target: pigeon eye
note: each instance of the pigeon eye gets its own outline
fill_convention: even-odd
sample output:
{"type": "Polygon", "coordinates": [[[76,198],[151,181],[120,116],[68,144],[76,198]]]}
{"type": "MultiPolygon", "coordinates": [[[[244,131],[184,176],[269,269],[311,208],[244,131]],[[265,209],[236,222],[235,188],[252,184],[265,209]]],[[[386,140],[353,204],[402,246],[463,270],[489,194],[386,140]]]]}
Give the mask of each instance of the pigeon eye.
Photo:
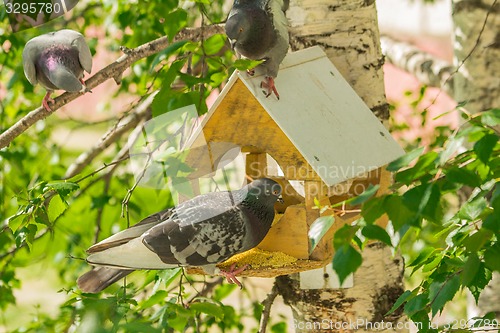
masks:
{"type": "Polygon", "coordinates": [[[243,32],[244,29],[241,27],[239,29],[240,34],[242,32],[243,32]]]}
{"type": "Polygon", "coordinates": [[[274,195],[278,195],[279,191],[278,190],[274,190],[273,193],[274,195]]]}

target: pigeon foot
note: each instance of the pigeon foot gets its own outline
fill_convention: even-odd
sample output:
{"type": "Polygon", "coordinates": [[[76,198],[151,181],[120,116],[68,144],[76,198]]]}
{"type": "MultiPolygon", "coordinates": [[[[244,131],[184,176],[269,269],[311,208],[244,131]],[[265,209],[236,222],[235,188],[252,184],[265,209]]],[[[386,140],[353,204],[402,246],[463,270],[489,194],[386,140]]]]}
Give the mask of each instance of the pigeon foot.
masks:
{"type": "Polygon", "coordinates": [[[47,111],[52,111],[48,103],[54,103],[54,100],[50,97],[51,93],[52,92],[47,92],[42,101],[42,104],[47,111]]]}
{"type": "Polygon", "coordinates": [[[242,290],[242,285],[236,277],[237,274],[239,274],[249,267],[249,266],[250,265],[246,264],[241,267],[237,269],[236,268],[236,263],[235,263],[233,264],[232,264],[229,270],[230,271],[225,271],[221,270],[219,274],[227,279],[228,283],[237,284],[242,290]]]}
{"type": "Polygon", "coordinates": [[[81,93],[85,93],[89,92],[92,93],[91,89],[87,88],[83,79],[79,79],[79,80],[83,87],[82,88],[80,91],[81,93]]]}
{"type": "Polygon", "coordinates": [[[279,101],[280,97],[279,94],[275,86],[274,82],[274,78],[267,75],[265,81],[262,81],[260,87],[264,89],[267,89],[267,92],[263,91],[265,94],[267,99],[273,92],[279,101]]]}

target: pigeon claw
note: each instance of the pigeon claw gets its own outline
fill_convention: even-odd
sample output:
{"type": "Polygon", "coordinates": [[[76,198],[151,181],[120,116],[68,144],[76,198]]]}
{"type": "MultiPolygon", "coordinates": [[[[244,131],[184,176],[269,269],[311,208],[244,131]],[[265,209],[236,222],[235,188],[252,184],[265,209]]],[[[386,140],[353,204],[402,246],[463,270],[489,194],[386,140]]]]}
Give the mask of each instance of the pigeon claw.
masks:
{"type": "Polygon", "coordinates": [[[266,91],[262,91],[265,93],[267,99],[273,92],[279,101],[280,97],[279,94],[275,86],[274,82],[274,78],[269,76],[266,76],[266,78],[263,82],[262,80],[260,87],[264,89],[267,89],[267,93],[266,91]]]}
{"type": "Polygon", "coordinates": [[[48,102],[54,103],[54,101],[50,96],[51,92],[47,92],[42,101],[42,104],[44,108],[48,111],[52,111],[48,103],[50,103],[48,102]]]}
{"type": "Polygon", "coordinates": [[[87,88],[83,79],[79,79],[79,80],[82,85],[82,89],[79,91],[82,93],[88,93],[86,92],[92,93],[91,89],[87,88]]]}
{"type": "Polygon", "coordinates": [[[224,276],[228,282],[228,283],[237,284],[242,290],[242,285],[240,281],[236,278],[236,275],[241,273],[250,266],[246,264],[241,267],[237,269],[236,268],[236,263],[235,263],[233,264],[232,264],[229,270],[230,271],[226,271],[220,270],[220,275],[224,276]]]}
{"type": "Polygon", "coordinates": [[[249,69],[248,68],[247,73],[249,76],[254,76],[255,74],[255,69],[249,69]]]}

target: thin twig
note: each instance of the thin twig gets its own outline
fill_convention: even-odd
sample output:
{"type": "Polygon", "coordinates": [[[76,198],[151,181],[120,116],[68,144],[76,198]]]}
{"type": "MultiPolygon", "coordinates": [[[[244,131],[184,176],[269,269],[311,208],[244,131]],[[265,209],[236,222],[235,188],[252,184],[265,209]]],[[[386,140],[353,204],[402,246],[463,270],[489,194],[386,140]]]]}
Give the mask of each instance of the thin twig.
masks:
{"type": "Polygon", "coordinates": [[[278,294],[278,290],[277,286],[275,282],[271,291],[267,296],[265,300],[262,303],[264,307],[261,318],[259,328],[259,333],[265,333],[270,316],[271,309],[275,299],[276,298],[278,294]]]}

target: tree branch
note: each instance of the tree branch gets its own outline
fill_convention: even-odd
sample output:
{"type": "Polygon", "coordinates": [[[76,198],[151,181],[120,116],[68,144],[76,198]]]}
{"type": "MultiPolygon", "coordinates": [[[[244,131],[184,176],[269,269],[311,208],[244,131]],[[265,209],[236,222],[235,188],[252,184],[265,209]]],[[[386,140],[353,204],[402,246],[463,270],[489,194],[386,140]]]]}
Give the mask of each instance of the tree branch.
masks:
{"type": "Polygon", "coordinates": [[[453,95],[453,75],[455,72],[455,67],[448,62],[437,58],[431,54],[427,53],[408,43],[395,40],[388,36],[381,36],[381,47],[386,58],[389,63],[413,75],[422,83],[428,86],[440,88],[444,89],[448,94],[453,95]]]}
{"type": "MultiPolygon", "coordinates": [[[[88,89],[92,89],[113,77],[119,83],[123,73],[132,63],[157,53],[161,51],[170,45],[167,35],[157,39],[126,51],[126,53],[88,79],[85,83],[88,89]]],[[[51,106],[51,110],[47,110],[42,106],[30,112],[4,132],[0,134],[0,149],[9,145],[13,140],[24,132],[38,121],[47,117],[63,106],[82,95],[81,93],[72,93],[66,92],[56,98],[51,106]]],[[[189,39],[189,40],[198,41],[211,35],[223,32],[223,25],[218,24],[196,28],[186,28],[182,30],[175,36],[174,41],[189,39]]]]}
{"type": "Polygon", "coordinates": [[[265,300],[262,303],[264,307],[260,321],[259,328],[259,333],[265,333],[270,316],[271,308],[274,301],[278,294],[278,290],[277,286],[275,282],[271,291],[267,296],[265,300]]]}

